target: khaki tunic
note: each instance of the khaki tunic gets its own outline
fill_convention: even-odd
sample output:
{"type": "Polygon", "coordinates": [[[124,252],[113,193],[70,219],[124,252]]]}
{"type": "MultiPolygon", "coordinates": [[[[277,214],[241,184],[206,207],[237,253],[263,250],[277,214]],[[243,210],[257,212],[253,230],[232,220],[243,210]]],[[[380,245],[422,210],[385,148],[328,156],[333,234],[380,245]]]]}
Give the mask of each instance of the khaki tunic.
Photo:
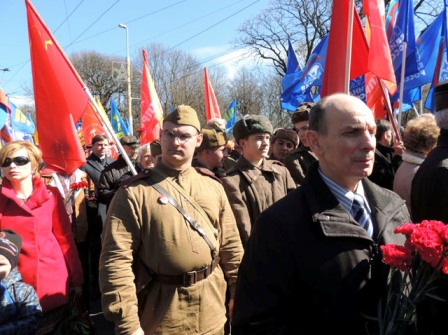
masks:
{"type": "Polygon", "coordinates": [[[314,162],[318,160],[314,153],[308,149],[303,146],[299,146],[299,147],[291,151],[289,155],[286,156],[284,164],[289,171],[292,177],[298,186],[302,183],[309,169],[310,165],[314,162]]]}
{"type": "Polygon", "coordinates": [[[297,187],[289,172],[281,163],[277,161],[264,159],[261,168],[257,168],[242,156],[241,156],[234,167],[227,171],[226,177],[222,178],[224,188],[229,199],[234,214],[236,219],[243,246],[245,246],[250,234],[252,226],[259,216],[261,212],[283,197],[288,193],[297,187]]]}
{"type": "Polygon", "coordinates": [[[128,182],[128,186],[120,187],[110,205],[103,234],[103,243],[100,261],[100,281],[103,309],[107,318],[114,321],[117,334],[130,334],[141,326],[146,335],[153,334],[212,334],[223,328],[226,318],[225,298],[226,290],[225,273],[233,297],[238,268],[242,257],[243,251],[234,217],[222,185],[214,179],[200,174],[192,167],[181,172],[169,170],[159,165],[156,169],[161,168],[173,183],[178,183],[204,210],[210,220],[210,224],[183,198],[167,180],[162,180],[159,174],[151,172],[153,180],[158,181],[185,210],[192,217],[199,222],[208,237],[219,251],[220,265],[205,279],[189,287],[178,286],[152,281],[140,321],[139,319],[132,266],[134,252],[150,270],[158,274],[178,275],[210,265],[212,258],[210,248],[204,240],[172,205],[161,200],[160,194],[145,182],[146,176],[128,182]],[[219,234],[215,238],[214,230],[219,234]]]}

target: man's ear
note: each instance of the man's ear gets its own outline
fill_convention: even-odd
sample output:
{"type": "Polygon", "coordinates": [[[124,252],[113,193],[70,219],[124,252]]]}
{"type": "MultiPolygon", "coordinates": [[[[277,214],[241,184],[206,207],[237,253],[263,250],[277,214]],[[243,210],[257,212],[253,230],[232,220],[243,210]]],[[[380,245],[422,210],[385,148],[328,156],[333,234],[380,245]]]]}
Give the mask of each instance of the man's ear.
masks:
{"type": "Polygon", "coordinates": [[[201,143],[202,144],[203,139],[203,135],[204,134],[200,133],[196,136],[196,142],[197,140],[196,147],[196,148],[200,147],[201,143]]]}
{"type": "Polygon", "coordinates": [[[312,151],[314,153],[318,156],[321,155],[322,151],[320,140],[320,136],[319,135],[316,131],[312,130],[308,130],[305,135],[308,145],[312,151]]]}

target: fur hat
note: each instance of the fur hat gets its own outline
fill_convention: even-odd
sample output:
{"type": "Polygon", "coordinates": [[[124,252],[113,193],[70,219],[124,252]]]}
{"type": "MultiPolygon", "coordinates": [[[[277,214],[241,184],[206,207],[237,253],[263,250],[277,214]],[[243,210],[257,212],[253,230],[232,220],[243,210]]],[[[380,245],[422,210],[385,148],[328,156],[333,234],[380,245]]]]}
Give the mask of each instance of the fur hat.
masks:
{"type": "Polygon", "coordinates": [[[444,81],[446,82],[441,83],[435,87],[434,96],[435,111],[440,111],[444,109],[448,109],[448,81],[444,81]]]}
{"type": "Polygon", "coordinates": [[[198,150],[210,149],[219,147],[227,144],[227,138],[225,133],[219,129],[217,129],[213,127],[205,127],[202,129],[203,139],[201,145],[198,150]]]}
{"type": "Polygon", "coordinates": [[[291,121],[293,124],[304,121],[308,121],[309,119],[309,113],[314,104],[313,102],[302,102],[297,108],[295,112],[291,115],[291,121]]]}
{"type": "Polygon", "coordinates": [[[21,248],[22,242],[22,238],[18,234],[11,230],[6,229],[1,231],[0,232],[0,255],[4,256],[8,259],[11,264],[11,269],[15,267],[18,263],[19,256],[21,248]]]}
{"type": "Polygon", "coordinates": [[[237,143],[238,143],[240,139],[245,138],[252,134],[263,133],[267,133],[272,134],[273,130],[272,124],[268,118],[264,116],[260,115],[246,115],[234,124],[233,129],[233,135],[237,143]]]}
{"type": "Polygon", "coordinates": [[[275,142],[278,138],[279,139],[287,140],[293,143],[295,149],[298,146],[299,140],[298,136],[296,131],[290,129],[280,128],[276,130],[275,130],[272,136],[271,137],[271,144],[275,142]]]}
{"type": "Polygon", "coordinates": [[[195,127],[201,133],[201,126],[196,111],[191,107],[187,105],[179,105],[171,112],[164,118],[163,122],[168,121],[178,125],[186,125],[195,127]]]}

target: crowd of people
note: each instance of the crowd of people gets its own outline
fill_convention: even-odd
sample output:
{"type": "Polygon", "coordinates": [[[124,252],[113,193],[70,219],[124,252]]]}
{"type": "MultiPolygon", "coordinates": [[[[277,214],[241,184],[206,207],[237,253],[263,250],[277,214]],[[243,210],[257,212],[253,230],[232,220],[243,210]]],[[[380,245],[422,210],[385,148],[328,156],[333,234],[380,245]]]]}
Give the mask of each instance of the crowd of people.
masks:
{"type": "MultiPolygon", "coordinates": [[[[391,242],[402,246],[406,237],[393,231],[403,223],[434,219],[448,223],[448,81],[435,88],[436,115],[423,114],[408,122],[401,134],[395,134],[390,120],[375,120],[372,112],[361,99],[342,93],[332,94],[314,103],[302,103],[291,116],[292,127],[274,129],[269,119],[261,115],[245,115],[233,125],[233,140],[229,141],[224,119],[213,119],[202,127],[195,109],[181,104],[164,118],[159,140],[143,145],[132,135],[119,138],[123,150],[116,161],[107,156],[111,144],[105,135],[94,135],[87,149],[86,163],[69,176],[45,167],[40,150],[30,142],[16,141],[5,144],[0,151],[1,181],[0,196],[0,334],[56,334],[72,295],[82,296],[86,302],[100,301],[104,315],[113,325],[115,334],[234,334],[324,334],[330,329],[345,334],[377,334],[382,300],[386,297],[390,268],[383,262],[380,247],[391,242]]],[[[448,310],[448,279],[440,279],[436,288],[440,299],[427,300],[419,306],[415,324],[408,334],[444,334],[444,316],[448,310]]]]}

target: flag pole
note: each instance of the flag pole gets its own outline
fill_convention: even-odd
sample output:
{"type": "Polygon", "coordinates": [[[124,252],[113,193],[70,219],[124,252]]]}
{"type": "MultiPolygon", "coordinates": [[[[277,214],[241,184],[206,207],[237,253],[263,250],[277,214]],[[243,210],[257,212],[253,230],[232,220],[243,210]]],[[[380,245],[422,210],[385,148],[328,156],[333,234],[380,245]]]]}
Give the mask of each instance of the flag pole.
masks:
{"type": "Polygon", "coordinates": [[[353,20],[354,4],[354,0],[350,0],[349,5],[348,21],[347,30],[347,35],[346,58],[346,62],[345,66],[346,72],[345,70],[344,87],[345,93],[348,94],[350,93],[350,72],[352,43],[353,27],[353,20]]]}
{"type": "Polygon", "coordinates": [[[402,105],[404,90],[404,79],[405,75],[406,55],[407,43],[405,40],[403,43],[402,60],[400,80],[399,104],[399,109],[397,117],[397,122],[401,127],[402,111],[402,105]]]}
{"type": "Polygon", "coordinates": [[[87,94],[90,101],[94,107],[94,109],[96,113],[100,118],[102,122],[105,129],[114,140],[122,156],[125,160],[129,167],[133,175],[136,175],[137,173],[134,166],[125,151],[122,145],[119,140],[116,136],[115,133],[107,121],[108,121],[103,114],[103,113],[100,112],[100,108],[91,94],[89,90],[86,86],[84,86],[84,90],[87,94]]]}
{"type": "Polygon", "coordinates": [[[393,115],[392,108],[389,95],[381,80],[377,77],[376,77],[381,88],[382,94],[386,101],[386,110],[388,115],[395,134],[395,137],[396,141],[401,141],[401,137],[397,125],[396,121],[393,115]]]}

